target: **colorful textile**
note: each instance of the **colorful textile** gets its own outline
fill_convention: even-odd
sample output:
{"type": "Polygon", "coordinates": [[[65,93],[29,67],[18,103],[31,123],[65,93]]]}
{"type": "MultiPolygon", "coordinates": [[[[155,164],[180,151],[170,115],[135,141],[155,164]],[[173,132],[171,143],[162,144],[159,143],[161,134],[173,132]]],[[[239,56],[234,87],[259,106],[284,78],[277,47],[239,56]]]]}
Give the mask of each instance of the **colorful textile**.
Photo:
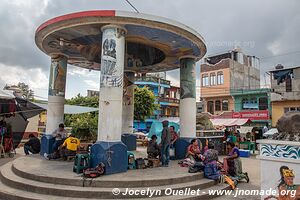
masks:
{"type": "Polygon", "coordinates": [[[216,161],[212,161],[212,162],[205,164],[204,171],[204,176],[209,179],[218,180],[219,180],[220,174],[220,173],[217,168],[217,163],[216,161]]]}

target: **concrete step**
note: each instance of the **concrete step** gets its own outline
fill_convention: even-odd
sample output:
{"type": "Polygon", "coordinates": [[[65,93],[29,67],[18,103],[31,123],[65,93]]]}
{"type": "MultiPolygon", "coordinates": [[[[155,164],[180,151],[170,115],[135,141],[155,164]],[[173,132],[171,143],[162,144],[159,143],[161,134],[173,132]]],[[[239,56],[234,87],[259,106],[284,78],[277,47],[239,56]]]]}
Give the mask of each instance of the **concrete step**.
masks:
{"type": "MultiPolygon", "coordinates": [[[[70,197],[94,198],[96,197],[101,199],[106,198],[111,199],[116,197],[112,193],[113,188],[103,187],[85,187],[65,185],[41,182],[24,178],[17,176],[12,170],[12,166],[10,162],[2,167],[0,175],[1,181],[5,184],[9,186],[17,189],[24,190],[36,193],[59,196],[70,197]]],[[[196,189],[204,189],[212,186],[216,184],[214,181],[207,179],[202,178],[197,180],[192,180],[189,182],[173,184],[170,184],[162,186],[156,186],[152,187],[146,186],[152,191],[161,190],[163,195],[166,189],[171,188],[174,190],[184,190],[185,188],[196,189]]],[[[120,195],[119,199],[120,198],[142,198],[146,196],[141,195],[137,195],[133,197],[120,195]]],[[[131,189],[130,187],[127,186],[119,189],[123,194],[127,187],[131,189]]],[[[145,187],[140,187],[138,188],[133,188],[136,190],[144,190],[145,187]]]]}
{"type": "MultiPolygon", "coordinates": [[[[99,197],[98,199],[92,198],[77,198],[65,197],[49,195],[35,193],[10,187],[4,184],[0,181],[0,199],[5,200],[88,200],[86,199],[93,200],[99,200],[99,197]]],[[[208,188],[202,191],[203,193],[198,196],[168,196],[151,198],[151,199],[156,200],[186,200],[205,199],[212,199],[217,196],[210,196],[208,195],[208,191],[209,189],[214,190],[219,190],[228,189],[228,185],[219,185],[208,188]]],[[[137,199],[137,198],[134,200],[143,200],[146,198],[141,198],[137,199]]],[[[116,195],[114,199],[121,199],[117,196],[116,195]]]]}
{"type": "MultiPolygon", "coordinates": [[[[138,187],[150,187],[167,185],[183,183],[189,182],[192,180],[198,180],[204,178],[203,173],[194,173],[196,174],[184,173],[186,174],[179,176],[174,175],[169,175],[166,168],[153,168],[152,170],[164,170],[167,172],[158,177],[157,175],[152,178],[145,178],[135,177],[131,178],[128,174],[130,171],[125,174],[123,178],[121,173],[118,178],[114,177],[117,175],[111,175],[100,177],[94,180],[89,186],[92,187],[122,188],[127,187],[131,188],[138,187]]],[[[37,181],[41,182],[57,184],[64,185],[79,186],[83,186],[83,180],[80,175],[75,175],[75,173],[68,175],[63,174],[62,176],[50,174],[41,174],[36,171],[27,171],[28,166],[24,165],[21,161],[16,160],[13,164],[12,169],[15,174],[23,178],[37,181]]],[[[142,170],[135,170],[133,177],[138,175],[135,174],[141,174],[142,170]]],[[[144,173],[150,173],[148,168],[144,173]]],[[[60,165],[65,163],[58,162],[60,165]]],[[[48,162],[50,165],[53,161],[48,162]]],[[[186,173],[187,169],[184,169],[186,173]]],[[[55,170],[53,173],[56,174],[55,170]]],[[[36,160],[32,162],[37,162],[36,160]]],[[[58,172],[61,173],[61,171],[58,172]]]]}

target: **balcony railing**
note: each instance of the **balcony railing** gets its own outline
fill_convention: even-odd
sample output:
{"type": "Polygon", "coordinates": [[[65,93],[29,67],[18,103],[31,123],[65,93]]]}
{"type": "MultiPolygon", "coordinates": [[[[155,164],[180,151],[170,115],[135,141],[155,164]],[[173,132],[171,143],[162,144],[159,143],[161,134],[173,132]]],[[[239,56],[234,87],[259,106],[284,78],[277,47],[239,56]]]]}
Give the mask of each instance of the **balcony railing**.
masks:
{"type": "Polygon", "coordinates": [[[180,103],[180,100],[179,99],[169,98],[160,98],[159,101],[162,102],[166,102],[178,104],[180,103]]]}
{"type": "Polygon", "coordinates": [[[298,90],[297,92],[286,92],[282,91],[284,92],[271,92],[271,93],[270,97],[271,101],[277,101],[292,100],[300,100],[299,94],[298,90]]]}
{"type": "Polygon", "coordinates": [[[151,82],[163,84],[168,85],[170,85],[170,81],[163,79],[162,79],[155,77],[137,77],[136,76],[135,81],[146,82],[151,82]]]}

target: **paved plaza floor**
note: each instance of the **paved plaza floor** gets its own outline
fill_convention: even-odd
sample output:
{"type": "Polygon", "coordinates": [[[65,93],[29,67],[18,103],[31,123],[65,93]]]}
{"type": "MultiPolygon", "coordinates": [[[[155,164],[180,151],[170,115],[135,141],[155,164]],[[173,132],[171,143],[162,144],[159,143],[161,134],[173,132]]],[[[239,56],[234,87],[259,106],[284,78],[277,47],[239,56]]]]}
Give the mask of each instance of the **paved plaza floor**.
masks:
{"type": "MultiPolygon", "coordinates": [[[[81,178],[70,170],[71,163],[64,162],[58,161],[49,161],[45,160],[38,155],[32,156],[27,156],[28,158],[32,158],[23,163],[28,166],[21,167],[28,172],[33,172],[42,175],[46,175],[43,173],[49,169],[57,166],[56,175],[68,176],[74,179],[81,178]]],[[[176,177],[185,176],[190,175],[187,172],[187,168],[182,168],[177,165],[177,161],[171,163],[171,166],[168,168],[160,168],[160,170],[153,169],[147,170],[147,174],[140,170],[130,170],[126,173],[126,177],[124,174],[117,174],[106,176],[101,177],[101,181],[109,180],[113,177],[115,179],[121,180],[129,177],[133,180],[138,180],[142,172],[145,179],[152,177],[154,172],[155,177],[159,177],[168,178],[168,174],[174,177],[174,173],[169,172],[176,172],[176,177]]],[[[244,172],[248,172],[250,179],[250,183],[239,183],[238,188],[241,190],[260,190],[260,160],[256,159],[254,155],[250,158],[242,158],[244,172]]],[[[12,159],[10,158],[0,159],[0,167],[6,163],[11,161],[16,158],[20,158],[20,163],[22,166],[22,157],[25,157],[22,149],[17,149],[17,155],[12,159]]],[[[221,196],[221,197],[214,198],[218,200],[224,199],[225,200],[234,199],[238,200],[251,199],[260,199],[260,196],[238,196],[234,198],[231,196],[221,196]]],[[[144,157],[145,153],[145,148],[138,148],[135,153],[136,157],[144,157]]],[[[222,159],[222,157],[219,158],[222,159]]]]}

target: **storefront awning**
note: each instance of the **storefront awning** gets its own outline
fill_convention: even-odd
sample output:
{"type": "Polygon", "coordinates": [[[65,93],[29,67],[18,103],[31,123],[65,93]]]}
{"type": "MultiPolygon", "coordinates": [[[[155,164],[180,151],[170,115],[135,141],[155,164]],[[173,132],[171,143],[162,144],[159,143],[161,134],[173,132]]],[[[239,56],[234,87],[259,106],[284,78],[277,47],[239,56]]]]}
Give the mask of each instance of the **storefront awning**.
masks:
{"type": "Polygon", "coordinates": [[[252,121],[248,119],[242,119],[226,118],[220,119],[222,118],[218,119],[210,119],[210,120],[214,126],[240,126],[246,124],[246,123],[252,121]]]}

